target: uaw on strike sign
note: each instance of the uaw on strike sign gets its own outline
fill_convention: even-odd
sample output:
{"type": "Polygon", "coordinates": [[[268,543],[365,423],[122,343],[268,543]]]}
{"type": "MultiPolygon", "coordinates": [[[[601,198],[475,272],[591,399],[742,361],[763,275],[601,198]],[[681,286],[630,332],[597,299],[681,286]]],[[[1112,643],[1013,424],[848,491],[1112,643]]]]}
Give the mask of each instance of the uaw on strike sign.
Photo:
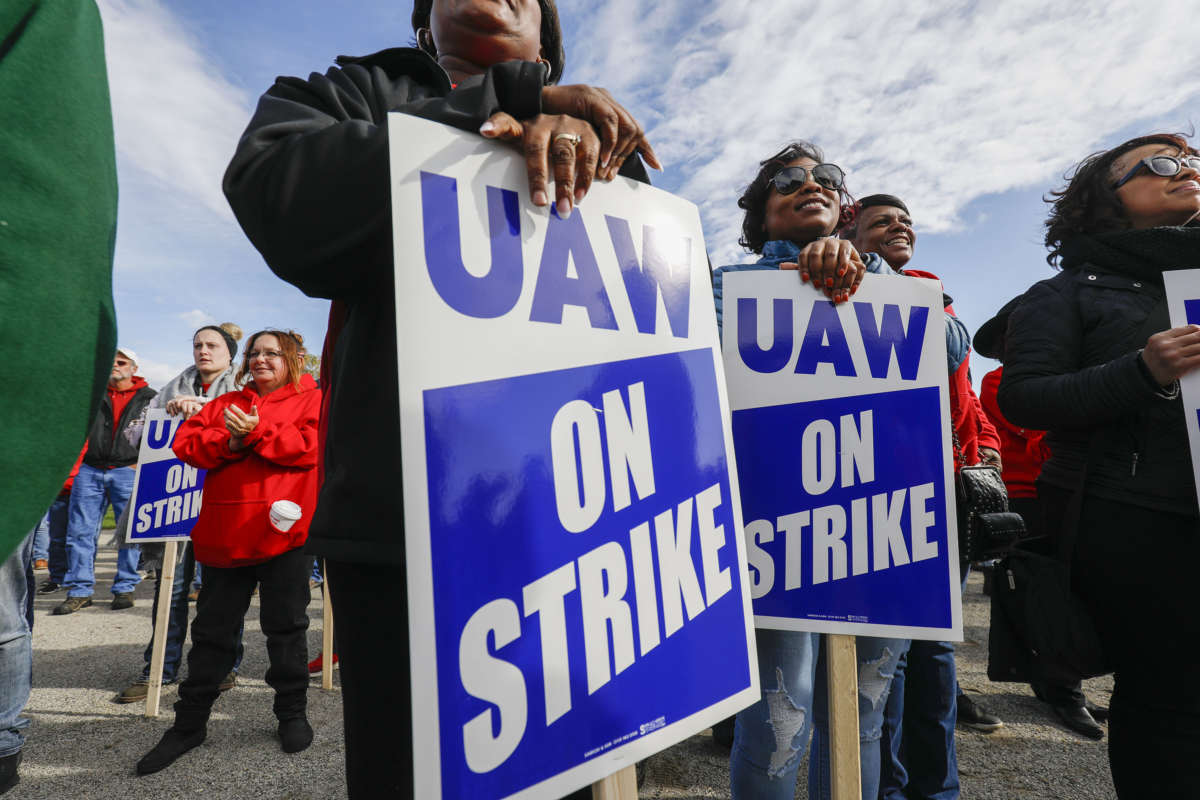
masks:
{"type": "Polygon", "coordinates": [[[723,277],[723,349],[731,405],[755,622],[758,627],[924,639],[961,640],[961,606],[952,470],[943,299],[936,281],[903,276],[867,276],[849,302],[835,305],[787,270],[724,272],[723,277]]]}
{"type": "Polygon", "coordinates": [[[164,409],[155,408],[147,410],[135,479],[130,501],[131,517],[128,540],[134,543],[187,539],[200,514],[206,471],[186,464],[176,457],[172,449],[173,439],[184,418],[180,416],[170,416],[164,409]]]}
{"type": "Polygon", "coordinates": [[[659,751],[752,703],[759,696],[731,436],[703,241],[696,207],[661,191],[623,179],[593,187],[583,204],[566,218],[530,204],[524,160],[513,150],[412,116],[390,116],[405,521],[411,618],[416,796],[426,798],[557,798],[659,751]]]}

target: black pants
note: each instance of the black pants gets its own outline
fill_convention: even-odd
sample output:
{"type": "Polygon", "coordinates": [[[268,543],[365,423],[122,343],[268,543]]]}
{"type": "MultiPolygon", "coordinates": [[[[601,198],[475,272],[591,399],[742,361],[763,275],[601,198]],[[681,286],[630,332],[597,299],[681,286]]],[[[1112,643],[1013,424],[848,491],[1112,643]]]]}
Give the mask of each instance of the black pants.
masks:
{"type": "MultiPolygon", "coordinates": [[[[1109,754],[1113,780],[1119,799],[1200,797],[1194,768],[1200,761],[1200,683],[1194,678],[1200,655],[1200,617],[1196,613],[1196,570],[1200,560],[1200,520],[1090,496],[1084,499],[1072,569],[1073,588],[1088,607],[1115,673],[1115,686],[1110,707],[1109,754]]],[[[1049,526],[1061,522],[1073,493],[1043,485],[1040,489],[1049,526]]]]}
{"type": "MultiPolygon", "coordinates": [[[[1022,549],[1048,556],[1057,554],[1057,538],[1045,535],[1044,516],[1037,498],[1015,498],[1009,497],[1010,510],[1021,515],[1025,523],[1028,534],[1019,545],[1022,549]]],[[[1031,687],[1038,698],[1054,706],[1083,708],[1086,703],[1086,698],[1082,690],[1082,682],[1067,683],[1036,679],[1031,682],[1031,687]]]]}
{"type": "Polygon", "coordinates": [[[175,726],[183,730],[193,730],[206,724],[213,703],[219,694],[218,685],[233,666],[243,620],[256,585],[260,587],[260,625],[266,637],[270,666],[264,679],[275,690],[274,713],[281,720],[303,716],[306,712],[306,694],[309,682],[306,632],[309,624],[307,609],[310,600],[309,577],[312,559],[300,549],[295,549],[259,564],[230,568],[204,567],[204,578],[197,604],[197,614],[191,625],[192,646],[188,654],[188,676],[179,689],[175,726]]]}
{"type": "Polygon", "coordinates": [[[351,800],[413,797],[411,692],[406,584],[396,578],[404,575],[404,567],[393,565],[377,566],[326,560],[326,578],[330,588],[342,685],[347,788],[351,800]]]}

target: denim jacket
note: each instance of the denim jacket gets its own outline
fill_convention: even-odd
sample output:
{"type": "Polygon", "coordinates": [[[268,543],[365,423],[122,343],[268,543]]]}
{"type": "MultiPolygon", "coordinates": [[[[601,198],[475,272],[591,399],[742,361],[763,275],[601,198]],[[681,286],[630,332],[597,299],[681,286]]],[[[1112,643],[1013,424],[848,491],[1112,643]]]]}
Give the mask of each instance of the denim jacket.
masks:
{"type": "MultiPolygon", "coordinates": [[[[781,263],[795,261],[801,248],[790,240],[771,240],[764,245],[762,257],[755,263],[729,265],[716,268],[713,273],[713,290],[718,329],[721,325],[723,317],[723,275],[728,272],[778,269],[781,263]]],[[[954,374],[967,356],[970,340],[966,326],[955,316],[948,311],[944,312],[946,345],[949,374],[954,374]]],[[[895,274],[883,259],[874,252],[861,255],[868,273],[885,275],[895,274]]]]}

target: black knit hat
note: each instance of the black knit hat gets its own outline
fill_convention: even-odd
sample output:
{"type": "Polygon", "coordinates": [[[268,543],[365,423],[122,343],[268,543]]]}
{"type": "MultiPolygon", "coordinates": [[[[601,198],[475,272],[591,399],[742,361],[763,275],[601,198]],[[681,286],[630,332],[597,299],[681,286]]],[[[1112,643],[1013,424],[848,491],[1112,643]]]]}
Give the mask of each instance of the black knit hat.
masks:
{"type": "Polygon", "coordinates": [[[1010,300],[990,319],[978,328],[973,341],[974,350],[982,356],[993,359],[1003,361],[1005,339],[1010,315],[1019,306],[1023,295],[1010,300]]]}
{"type": "Polygon", "coordinates": [[[200,332],[206,330],[212,330],[218,332],[222,337],[227,345],[230,355],[231,361],[235,358],[238,350],[237,340],[227,331],[223,328],[217,325],[207,325],[201,327],[193,334],[193,338],[200,332]]]}
{"type": "MultiPolygon", "coordinates": [[[[556,0],[538,0],[541,11],[541,24],[540,37],[544,56],[550,64],[549,74],[546,80],[546,84],[556,84],[561,77],[565,63],[565,54],[563,46],[563,35],[556,5],[556,0]]],[[[433,0],[414,0],[411,22],[414,33],[420,29],[429,27],[433,0]]]]}
{"type": "Polygon", "coordinates": [[[874,194],[861,198],[858,202],[859,210],[877,206],[883,206],[900,208],[907,214],[911,213],[905,204],[898,197],[887,194],[874,194]]]}

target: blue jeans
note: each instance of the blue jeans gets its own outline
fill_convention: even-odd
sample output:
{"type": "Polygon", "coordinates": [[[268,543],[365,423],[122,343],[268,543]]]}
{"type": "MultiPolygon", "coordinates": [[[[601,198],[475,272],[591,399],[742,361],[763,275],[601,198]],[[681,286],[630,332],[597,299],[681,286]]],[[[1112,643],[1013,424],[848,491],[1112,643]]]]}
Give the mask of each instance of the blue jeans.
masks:
{"type": "MultiPolygon", "coordinates": [[[[68,597],[87,597],[94,593],[94,566],[98,539],[104,514],[111,503],[116,517],[120,516],[129,500],[135,476],[134,468],[98,469],[83,463],[73,485],[70,500],[67,536],[67,570],[65,581],[68,597]]],[[[113,594],[131,592],[142,579],[137,571],[139,552],[136,546],[118,550],[117,573],[112,586],[113,594]]]]}
{"type": "Polygon", "coordinates": [[[48,510],[34,530],[33,534],[32,549],[32,558],[34,561],[41,560],[48,560],[49,552],[49,514],[48,510]]]}
{"type": "Polygon", "coordinates": [[[29,698],[32,680],[32,634],[27,612],[29,601],[29,579],[33,537],[31,533],[0,566],[0,758],[19,752],[25,741],[21,731],[30,724],[30,720],[20,716],[29,698]]]}
{"type": "MultiPolygon", "coordinates": [[[[174,683],[178,678],[178,672],[182,659],[184,643],[187,637],[189,612],[188,588],[191,583],[194,569],[198,567],[194,559],[190,542],[183,542],[184,556],[176,566],[172,589],[170,610],[162,678],[164,684],[174,683]]],[[[156,584],[151,616],[152,628],[151,639],[146,648],[144,655],[145,664],[142,675],[143,679],[149,678],[153,647],[154,622],[157,618],[158,592],[161,586],[162,568],[157,571],[156,584]]],[[[233,671],[237,672],[243,657],[244,622],[239,634],[233,671]]]]}
{"type": "Polygon", "coordinates": [[[46,516],[48,523],[48,552],[47,556],[50,581],[60,585],[64,582],[67,569],[66,540],[68,524],[70,494],[60,494],[49,507],[46,516]]]}
{"type": "MultiPolygon", "coordinates": [[[[881,745],[882,761],[880,779],[879,800],[956,800],[960,795],[955,738],[958,686],[953,642],[912,641],[897,667],[885,713],[881,745]]],[[[961,588],[964,589],[971,570],[968,564],[961,571],[961,588]]]]}
{"type": "MultiPolygon", "coordinates": [[[[861,789],[864,800],[873,800],[878,796],[881,765],[881,741],[884,715],[898,661],[909,646],[908,640],[858,636],[856,640],[856,656],[858,664],[858,717],[859,721],[861,789]]],[[[809,797],[825,799],[832,797],[827,701],[826,668],[822,657],[818,669],[814,700],[814,726],[809,769],[809,797]]]]}
{"type": "MultiPolygon", "coordinates": [[[[811,731],[816,742],[828,737],[826,672],[819,634],[759,629],[757,635],[760,681],[764,698],[737,715],[730,765],[731,792],[734,800],[790,800],[794,796],[797,774],[811,731]]],[[[895,640],[864,640],[874,644],[859,654],[860,692],[868,696],[871,702],[860,701],[860,763],[864,799],[876,797],[880,767],[879,742],[881,714],[897,655],[887,644],[895,640]]],[[[809,797],[815,800],[830,797],[828,749],[820,745],[809,767],[809,797]]]]}

